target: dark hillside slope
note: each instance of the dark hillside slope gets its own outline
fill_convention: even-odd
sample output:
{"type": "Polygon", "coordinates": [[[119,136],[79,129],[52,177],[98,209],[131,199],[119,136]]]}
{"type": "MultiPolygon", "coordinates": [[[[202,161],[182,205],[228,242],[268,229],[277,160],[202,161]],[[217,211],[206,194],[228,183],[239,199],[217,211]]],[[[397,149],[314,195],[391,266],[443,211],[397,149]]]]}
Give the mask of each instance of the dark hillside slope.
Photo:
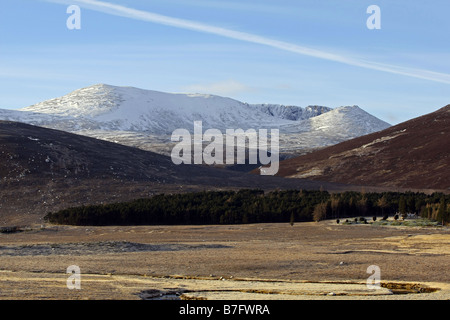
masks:
{"type": "Polygon", "coordinates": [[[450,191],[450,104],[437,111],[402,123],[381,131],[344,142],[309,154],[284,161],[280,163],[279,176],[291,178],[300,178],[357,185],[397,188],[439,190],[450,191]]]}
{"type": "Polygon", "coordinates": [[[0,121],[0,226],[16,223],[39,222],[46,213],[73,206],[106,203],[118,201],[126,201],[149,196],[159,193],[173,193],[194,191],[251,188],[258,188],[266,190],[283,189],[314,189],[341,190],[343,186],[300,180],[285,179],[280,177],[258,176],[198,165],[174,165],[169,157],[127,146],[56,130],[14,122],[0,121]]]}

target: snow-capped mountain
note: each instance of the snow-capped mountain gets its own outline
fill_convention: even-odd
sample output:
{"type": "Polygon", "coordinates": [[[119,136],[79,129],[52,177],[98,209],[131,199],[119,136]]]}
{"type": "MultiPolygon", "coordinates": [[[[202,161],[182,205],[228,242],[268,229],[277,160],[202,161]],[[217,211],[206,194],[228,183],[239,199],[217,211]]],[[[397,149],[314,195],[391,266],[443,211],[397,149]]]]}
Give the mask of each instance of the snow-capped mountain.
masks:
{"type": "Polygon", "coordinates": [[[284,152],[307,149],[314,149],[336,144],[357,137],[362,136],[388,128],[389,124],[371,115],[357,106],[346,106],[334,109],[324,114],[284,126],[283,129],[285,137],[295,137],[295,141],[289,141],[292,143],[285,143],[284,152]]]}
{"type": "Polygon", "coordinates": [[[272,128],[290,124],[292,120],[302,120],[332,110],[324,107],[315,107],[302,108],[293,106],[289,107],[278,105],[251,105],[227,98],[212,95],[198,94],[173,94],[141,89],[130,87],[117,87],[101,84],[77,90],[60,98],[51,99],[19,110],[25,113],[23,119],[26,123],[32,121],[36,124],[45,124],[63,121],[68,127],[68,131],[91,129],[89,130],[129,131],[157,134],[171,134],[176,128],[191,128],[194,121],[203,121],[203,128],[215,128],[223,130],[229,128],[240,128],[245,129],[259,127],[265,127],[272,128]],[[69,121],[76,119],[76,124],[69,121]],[[43,115],[42,119],[35,114],[43,115]]]}
{"type": "Polygon", "coordinates": [[[49,100],[18,110],[0,110],[0,120],[16,121],[80,134],[133,146],[162,153],[170,153],[170,136],[175,129],[182,128],[192,131],[194,121],[202,121],[203,129],[216,128],[223,132],[227,129],[267,129],[276,128],[280,130],[280,151],[294,151],[326,146],[389,127],[390,125],[372,116],[356,106],[333,109],[319,106],[300,107],[269,104],[248,104],[230,98],[201,94],[174,94],[128,87],[120,87],[100,84],[77,90],[62,97],[49,100]]]}

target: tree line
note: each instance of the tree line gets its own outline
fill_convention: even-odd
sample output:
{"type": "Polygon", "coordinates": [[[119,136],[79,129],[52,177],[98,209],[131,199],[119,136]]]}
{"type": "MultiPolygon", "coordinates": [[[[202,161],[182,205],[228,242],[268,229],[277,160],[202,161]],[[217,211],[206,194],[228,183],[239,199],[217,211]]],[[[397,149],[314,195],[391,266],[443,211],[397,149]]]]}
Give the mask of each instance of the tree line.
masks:
{"type": "Polygon", "coordinates": [[[67,208],[54,213],[50,212],[44,217],[45,221],[56,224],[104,226],[109,225],[176,225],[269,223],[274,222],[291,222],[318,221],[324,219],[339,219],[351,217],[365,216],[384,217],[397,214],[406,216],[407,213],[414,213],[423,217],[445,223],[450,223],[450,195],[439,193],[427,194],[410,192],[404,193],[392,192],[376,193],[354,192],[335,193],[331,194],[327,191],[297,190],[290,190],[265,192],[258,189],[247,189],[236,191],[211,191],[177,194],[159,194],[148,198],[125,202],[67,208]]]}

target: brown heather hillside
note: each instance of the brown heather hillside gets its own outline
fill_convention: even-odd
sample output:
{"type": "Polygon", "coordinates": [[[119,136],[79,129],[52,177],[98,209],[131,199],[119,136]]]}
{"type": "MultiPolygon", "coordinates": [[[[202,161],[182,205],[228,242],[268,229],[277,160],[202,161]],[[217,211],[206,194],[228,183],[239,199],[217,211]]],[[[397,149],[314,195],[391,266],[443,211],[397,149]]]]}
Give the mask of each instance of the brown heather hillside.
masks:
{"type": "Polygon", "coordinates": [[[323,189],[339,191],[349,187],[336,184],[327,184],[305,180],[295,180],[269,176],[261,176],[198,165],[174,165],[169,157],[127,146],[56,130],[15,122],[0,121],[0,226],[23,223],[39,222],[46,213],[74,206],[126,201],[147,197],[160,193],[166,193],[247,188],[268,190],[281,189],[323,189]]]}
{"type": "Polygon", "coordinates": [[[335,182],[368,186],[394,187],[410,189],[424,189],[441,190],[450,192],[450,104],[437,111],[402,123],[381,131],[354,139],[305,155],[280,162],[278,175],[290,178],[302,178],[320,181],[335,182]]]}

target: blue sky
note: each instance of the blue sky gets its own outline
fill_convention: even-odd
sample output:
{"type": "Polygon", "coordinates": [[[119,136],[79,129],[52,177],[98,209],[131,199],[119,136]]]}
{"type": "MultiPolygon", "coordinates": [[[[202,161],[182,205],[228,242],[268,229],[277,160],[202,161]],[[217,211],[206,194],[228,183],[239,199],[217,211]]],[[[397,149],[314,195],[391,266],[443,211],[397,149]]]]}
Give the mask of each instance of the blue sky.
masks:
{"type": "Polygon", "coordinates": [[[429,4],[422,1],[348,0],[243,1],[207,0],[81,0],[3,0],[0,4],[0,108],[16,109],[66,94],[76,89],[99,83],[171,92],[212,93],[250,103],[276,103],[302,106],[319,105],[333,107],[356,105],[392,124],[431,112],[450,103],[450,1],[434,0],[429,4]],[[66,10],[71,3],[81,7],[81,30],[69,30],[66,25],[69,15],[66,10]],[[378,5],[381,10],[381,30],[368,30],[366,22],[370,15],[366,11],[369,5],[378,5]]]}

